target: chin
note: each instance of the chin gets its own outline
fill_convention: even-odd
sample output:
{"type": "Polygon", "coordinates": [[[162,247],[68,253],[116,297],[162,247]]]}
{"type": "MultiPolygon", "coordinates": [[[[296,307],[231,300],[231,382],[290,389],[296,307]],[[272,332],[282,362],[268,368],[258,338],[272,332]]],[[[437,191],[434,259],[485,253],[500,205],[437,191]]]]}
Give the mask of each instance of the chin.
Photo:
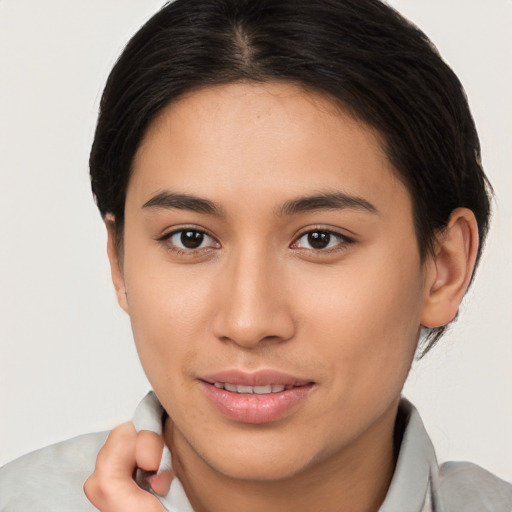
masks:
{"type": "Polygon", "coordinates": [[[268,443],[247,443],[242,447],[233,444],[227,448],[227,442],[219,444],[225,448],[218,451],[207,450],[200,455],[204,462],[217,472],[231,479],[251,481],[276,481],[288,479],[306,470],[317,457],[313,456],[308,457],[308,452],[303,443],[297,440],[294,442],[268,443]]]}
{"type": "Polygon", "coordinates": [[[286,461],[281,461],[276,457],[268,457],[263,460],[258,460],[250,461],[246,460],[240,461],[226,460],[220,462],[213,467],[217,472],[229,478],[236,480],[255,481],[268,482],[285,480],[294,476],[301,472],[305,469],[303,465],[290,464],[286,461]]]}

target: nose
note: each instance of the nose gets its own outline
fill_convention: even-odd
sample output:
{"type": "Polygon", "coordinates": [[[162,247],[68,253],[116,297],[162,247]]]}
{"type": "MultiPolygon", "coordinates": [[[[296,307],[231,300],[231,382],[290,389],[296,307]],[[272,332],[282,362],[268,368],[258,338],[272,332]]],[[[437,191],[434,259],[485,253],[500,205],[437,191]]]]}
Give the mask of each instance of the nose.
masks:
{"type": "Polygon", "coordinates": [[[295,330],[294,320],[292,314],[286,289],[286,277],[282,269],[266,254],[258,254],[253,253],[245,257],[241,256],[226,264],[226,268],[221,277],[221,282],[213,328],[215,336],[224,341],[229,341],[245,348],[254,348],[264,343],[277,343],[285,341],[293,337],[295,330]]]}

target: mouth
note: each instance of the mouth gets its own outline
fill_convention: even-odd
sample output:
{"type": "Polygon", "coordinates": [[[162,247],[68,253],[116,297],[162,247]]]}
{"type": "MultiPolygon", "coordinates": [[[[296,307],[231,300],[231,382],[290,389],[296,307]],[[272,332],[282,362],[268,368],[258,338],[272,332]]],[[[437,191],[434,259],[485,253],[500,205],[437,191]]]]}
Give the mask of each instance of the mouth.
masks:
{"type": "Polygon", "coordinates": [[[277,384],[272,384],[256,386],[237,384],[218,382],[214,382],[213,384],[216,388],[225,390],[231,392],[241,394],[256,394],[261,395],[273,393],[279,393],[297,386],[277,384]]]}
{"type": "Polygon", "coordinates": [[[235,370],[216,374],[200,379],[205,394],[221,415],[229,420],[241,423],[261,424],[277,421],[293,413],[304,402],[315,385],[312,381],[301,379],[284,373],[272,371],[262,371],[254,373],[246,373],[235,370]]]}

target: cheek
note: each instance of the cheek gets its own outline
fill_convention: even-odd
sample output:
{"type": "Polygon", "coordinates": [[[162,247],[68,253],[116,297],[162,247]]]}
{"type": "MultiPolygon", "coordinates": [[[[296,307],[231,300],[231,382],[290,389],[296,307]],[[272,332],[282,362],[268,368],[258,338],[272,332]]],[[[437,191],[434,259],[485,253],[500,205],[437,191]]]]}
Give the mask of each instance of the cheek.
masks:
{"type": "MultiPolygon", "coordinates": [[[[337,381],[339,386],[356,389],[361,396],[369,396],[384,392],[385,388],[396,393],[401,387],[407,375],[415,350],[420,324],[422,297],[422,277],[419,262],[416,258],[396,258],[381,256],[371,261],[361,261],[361,265],[347,265],[346,269],[333,269],[332,275],[326,275],[315,287],[319,292],[308,296],[301,306],[308,319],[316,319],[308,327],[313,331],[308,334],[309,339],[317,340],[317,350],[323,352],[322,357],[332,367],[328,373],[337,381]]],[[[309,325],[305,318],[304,325],[309,325]]]]}
{"type": "Polygon", "coordinates": [[[197,345],[205,336],[211,314],[209,310],[214,302],[214,292],[210,283],[192,266],[183,266],[179,268],[166,261],[151,260],[140,258],[133,258],[125,262],[125,276],[128,293],[128,309],[137,350],[143,367],[149,379],[156,389],[161,379],[174,380],[187,366],[187,362],[197,354],[197,345]],[[144,260],[144,264],[137,263],[144,260]]]}

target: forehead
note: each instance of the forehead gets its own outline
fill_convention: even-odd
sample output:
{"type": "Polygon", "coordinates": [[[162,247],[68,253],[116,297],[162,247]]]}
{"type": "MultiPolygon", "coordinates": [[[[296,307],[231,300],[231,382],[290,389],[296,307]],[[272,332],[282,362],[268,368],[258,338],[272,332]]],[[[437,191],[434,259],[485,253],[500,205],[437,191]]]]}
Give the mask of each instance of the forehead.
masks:
{"type": "Polygon", "coordinates": [[[258,199],[270,206],[284,201],[286,197],[328,190],[335,190],[361,197],[392,209],[397,192],[404,195],[404,201],[409,204],[410,198],[385,153],[381,137],[375,130],[350,115],[328,97],[291,84],[275,83],[237,83],[207,88],[192,92],[167,107],[151,125],[136,155],[126,201],[142,205],[151,197],[165,190],[189,193],[230,203],[254,204],[258,199]]]}

